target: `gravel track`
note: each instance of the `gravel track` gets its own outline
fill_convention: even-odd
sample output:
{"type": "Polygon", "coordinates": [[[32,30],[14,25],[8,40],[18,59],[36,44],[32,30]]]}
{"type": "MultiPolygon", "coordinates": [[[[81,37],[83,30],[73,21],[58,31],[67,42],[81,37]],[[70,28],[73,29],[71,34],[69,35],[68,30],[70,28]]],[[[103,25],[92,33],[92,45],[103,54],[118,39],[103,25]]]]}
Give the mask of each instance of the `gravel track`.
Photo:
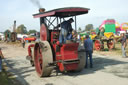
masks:
{"type": "Polygon", "coordinates": [[[59,73],[57,77],[54,71],[51,76],[52,77],[39,78],[37,75],[34,67],[31,67],[31,66],[28,60],[26,60],[27,52],[27,45],[25,49],[23,48],[19,45],[9,45],[4,43],[0,43],[0,48],[1,46],[4,55],[6,59],[5,60],[6,63],[9,68],[8,71],[12,73],[17,79],[18,80],[24,85],[128,85],[128,58],[124,58],[118,57],[118,58],[114,56],[102,56],[94,53],[94,68],[89,68],[77,73],[67,73],[65,74],[59,73]]]}

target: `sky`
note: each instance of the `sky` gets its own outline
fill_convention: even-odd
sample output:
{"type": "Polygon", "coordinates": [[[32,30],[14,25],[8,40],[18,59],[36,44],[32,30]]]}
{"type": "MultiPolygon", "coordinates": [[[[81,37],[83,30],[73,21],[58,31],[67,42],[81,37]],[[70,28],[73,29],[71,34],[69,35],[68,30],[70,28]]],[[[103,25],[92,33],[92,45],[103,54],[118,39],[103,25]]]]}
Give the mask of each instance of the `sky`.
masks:
{"type": "MultiPolygon", "coordinates": [[[[126,22],[128,22],[128,10],[127,12],[128,7],[127,2],[128,4],[128,0],[37,0],[37,1],[41,2],[39,3],[40,7],[44,7],[46,10],[51,10],[56,8],[67,7],[81,7],[90,8],[89,13],[84,15],[81,15],[77,17],[77,27],[81,27],[83,30],[87,24],[93,24],[95,28],[102,24],[103,21],[107,19],[114,19],[121,24],[121,23],[126,22]]],[[[32,1],[34,2],[35,0],[0,0],[0,32],[3,32],[8,29],[12,30],[12,27],[15,19],[17,22],[17,26],[24,24],[27,28],[27,30],[34,29],[35,29],[38,31],[40,30],[40,26],[39,19],[37,18],[33,18],[33,16],[31,15],[38,13],[39,6],[35,5],[37,4],[32,3],[32,1]]]]}

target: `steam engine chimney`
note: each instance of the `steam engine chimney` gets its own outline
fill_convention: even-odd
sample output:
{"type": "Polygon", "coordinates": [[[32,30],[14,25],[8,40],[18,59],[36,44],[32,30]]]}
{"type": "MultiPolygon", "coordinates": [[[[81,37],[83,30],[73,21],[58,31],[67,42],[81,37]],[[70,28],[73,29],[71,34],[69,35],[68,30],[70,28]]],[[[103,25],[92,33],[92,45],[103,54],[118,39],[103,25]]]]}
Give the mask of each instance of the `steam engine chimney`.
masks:
{"type": "Polygon", "coordinates": [[[13,31],[14,32],[16,32],[16,20],[14,20],[13,31]]]}
{"type": "MultiPolygon", "coordinates": [[[[40,27],[41,25],[41,24],[46,23],[45,21],[45,17],[41,17],[40,20],[40,27]]],[[[40,8],[39,11],[39,13],[41,13],[45,12],[45,8],[40,8]]]]}

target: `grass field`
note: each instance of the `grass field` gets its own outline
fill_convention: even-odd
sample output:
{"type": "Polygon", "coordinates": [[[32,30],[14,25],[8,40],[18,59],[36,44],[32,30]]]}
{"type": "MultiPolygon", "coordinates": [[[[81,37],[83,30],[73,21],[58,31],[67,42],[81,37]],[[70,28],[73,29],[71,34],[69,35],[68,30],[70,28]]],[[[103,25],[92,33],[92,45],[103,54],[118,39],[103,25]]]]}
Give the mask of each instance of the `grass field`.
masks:
{"type": "MultiPolygon", "coordinates": [[[[121,42],[120,44],[119,42],[115,44],[115,48],[111,50],[108,50],[106,43],[104,45],[104,50],[102,51],[95,51],[97,50],[93,51],[98,54],[104,55],[115,56],[122,56],[121,46],[121,42]]],[[[126,50],[127,56],[128,54],[128,46],[127,44],[126,50]]]]}

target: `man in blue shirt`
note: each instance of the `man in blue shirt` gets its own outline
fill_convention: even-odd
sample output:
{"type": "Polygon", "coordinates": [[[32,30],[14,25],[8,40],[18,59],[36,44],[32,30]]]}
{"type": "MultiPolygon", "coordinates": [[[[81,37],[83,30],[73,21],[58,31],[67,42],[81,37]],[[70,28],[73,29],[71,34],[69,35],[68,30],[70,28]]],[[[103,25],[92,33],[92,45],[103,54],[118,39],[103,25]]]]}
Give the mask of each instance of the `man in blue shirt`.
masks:
{"type": "Polygon", "coordinates": [[[86,63],[85,68],[89,67],[88,66],[88,56],[90,60],[90,66],[92,69],[93,65],[92,55],[93,51],[93,42],[89,37],[89,35],[86,35],[86,40],[84,42],[84,46],[86,54],[86,63]]]}
{"type": "Polygon", "coordinates": [[[71,23],[75,21],[71,18],[68,20],[63,22],[56,27],[56,28],[61,27],[61,29],[59,39],[60,44],[65,43],[66,43],[67,37],[72,31],[73,30],[72,27],[71,23]]]}

